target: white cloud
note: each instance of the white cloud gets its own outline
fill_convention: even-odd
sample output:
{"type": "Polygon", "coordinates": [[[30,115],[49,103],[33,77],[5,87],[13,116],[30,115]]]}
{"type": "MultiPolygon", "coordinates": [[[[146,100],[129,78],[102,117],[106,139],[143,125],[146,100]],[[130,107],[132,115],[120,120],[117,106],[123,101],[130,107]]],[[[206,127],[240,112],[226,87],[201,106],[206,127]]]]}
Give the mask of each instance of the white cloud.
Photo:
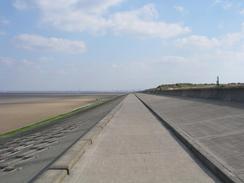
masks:
{"type": "Polygon", "coordinates": [[[194,46],[206,48],[213,48],[219,45],[219,40],[215,38],[209,38],[205,36],[193,35],[190,36],[185,38],[179,39],[177,41],[177,45],[180,46],[194,46]]]}
{"type": "Polygon", "coordinates": [[[12,66],[15,62],[16,61],[12,58],[4,57],[0,57],[0,64],[8,66],[12,66]]]}
{"type": "Polygon", "coordinates": [[[156,63],[172,63],[170,64],[174,63],[178,64],[179,63],[185,63],[190,61],[186,58],[182,56],[164,56],[160,59],[162,60],[156,61],[156,63]]]}
{"type": "Polygon", "coordinates": [[[0,65],[5,66],[32,66],[37,67],[41,65],[45,65],[49,64],[49,62],[54,61],[56,60],[48,57],[38,57],[34,59],[36,60],[31,60],[24,58],[5,57],[1,57],[0,55],[0,65]]]}
{"type": "Polygon", "coordinates": [[[7,33],[6,32],[0,30],[0,36],[3,36],[7,33]]]}
{"type": "Polygon", "coordinates": [[[241,9],[239,13],[242,15],[244,15],[244,9],[241,9]]]}
{"type": "Polygon", "coordinates": [[[206,36],[198,35],[193,35],[178,39],[176,41],[177,46],[184,47],[190,46],[193,47],[208,48],[206,49],[213,48],[233,48],[233,46],[240,46],[243,41],[244,35],[244,26],[242,23],[241,28],[242,29],[238,32],[228,33],[224,35],[217,37],[213,37],[211,38],[206,36]]]}
{"type": "Polygon", "coordinates": [[[86,48],[85,44],[81,41],[77,41],[69,40],[61,38],[51,37],[44,37],[39,35],[27,34],[21,34],[23,35],[19,35],[15,38],[15,42],[17,46],[25,49],[34,50],[53,51],[57,52],[72,53],[79,53],[84,52],[86,48]]]}
{"type": "Polygon", "coordinates": [[[242,31],[243,32],[229,33],[227,34],[221,38],[220,39],[222,47],[223,45],[228,46],[233,46],[239,43],[240,43],[244,36],[244,32],[242,31]]]}
{"type": "MultiPolygon", "coordinates": [[[[58,12],[64,10],[70,11],[71,10],[77,11],[80,10],[84,11],[87,13],[102,13],[111,7],[119,4],[126,0],[92,0],[94,1],[86,0],[68,0],[70,1],[64,0],[56,0],[52,1],[48,0],[35,0],[35,4],[37,8],[39,8],[43,12],[47,12],[51,10],[57,11],[58,12]]],[[[28,0],[21,0],[28,3],[28,0]]]]}
{"type": "Polygon", "coordinates": [[[3,36],[7,33],[3,30],[1,29],[3,28],[9,24],[11,22],[9,20],[3,17],[0,17],[0,29],[1,27],[0,32],[0,36],[3,36]]]}
{"type": "Polygon", "coordinates": [[[227,10],[233,7],[233,4],[230,2],[224,2],[223,7],[226,11],[227,10]]]}
{"type": "Polygon", "coordinates": [[[177,5],[173,7],[175,8],[174,9],[180,13],[181,13],[185,12],[185,8],[183,6],[177,5]]]}
{"type": "Polygon", "coordinates": [[[34,2],[30,0],[15,0],[13,3],[13,5],[16,9],[21,10],[25,10],[30,8],[30,6],[31,8],[34,2]]]}
{"type": "Polygon", "coordinates": [[[234,3],[229,0],[215,0],[213,3],[214,6],[217,5],[221,6],[224,10],[228,10],[234,7],[234,6],[238,6],[234,4],[232,4],[234,3]]]}
{"type": "Polygon", "coordinates": [[[115,32],[119,32],[132,33],[138,35],[156,37],[164,38],[168,38],[175,37],[179,35],[189,33],[190,31],[189,27],[184,27],[178,24],[168,23],[157,21],[157,12],[155,8],[152,4],[149,4],[139,9],[132,11],[122,12],[114,14],[111,20],[113,29],[115,32]]]}
{"type": "MultiPolygon", "coordinates": [[[[46,0],[35,0],[35,7],[40,11],[41,15],[41,19],[44,24],[48,24],[60,30],[75,32],[83,32],[83,31],[99,33],[108,33],[110,32],[118,34],[119,33],[130,33],[135,35],[144,36],[150,36],[164,38],[168,38],[175,37],[184,34],[191,32],[189,28],[178,23],[167,23],[162,21],[158,19],[158,13],[156,9],[153,4],[147,4],[140,8],[134,10],[128,11],[116,11],[113,13],[110,12],[111,9],[125,0],[97,0],[91,2],[90,0],[56,0],[52,1],[46,0]]],[[[22,0],[22,2],[28,2],[28,0],[22,0]]]]}
{"type": "Polygon", "coordinates": [[[9,20],[5,19],[7,18],[1,17],[0,18],[0,26],[4,26],[9,24],[10,23],[9,20]]]}

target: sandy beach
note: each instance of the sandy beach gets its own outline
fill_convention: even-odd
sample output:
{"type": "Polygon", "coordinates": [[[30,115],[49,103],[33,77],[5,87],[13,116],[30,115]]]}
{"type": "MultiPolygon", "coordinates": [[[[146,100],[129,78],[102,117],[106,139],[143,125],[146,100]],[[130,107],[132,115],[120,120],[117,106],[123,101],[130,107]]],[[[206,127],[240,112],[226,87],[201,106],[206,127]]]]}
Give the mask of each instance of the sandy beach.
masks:
{"type": "Polygon", "coordinates": [[[71,95],[67,96],[44,95],[40,96],[36,95],[32,96],[24,95],[25,96],[19,95],[21,96],[10,95],[12,96],[0,96],[0,133],[5,133],[34,123],[48,118],[56,115],[68,112],[74,109],[93,102],[98,98],[101,98],[101,96],[92,95],[90,96],[71,95]]]}

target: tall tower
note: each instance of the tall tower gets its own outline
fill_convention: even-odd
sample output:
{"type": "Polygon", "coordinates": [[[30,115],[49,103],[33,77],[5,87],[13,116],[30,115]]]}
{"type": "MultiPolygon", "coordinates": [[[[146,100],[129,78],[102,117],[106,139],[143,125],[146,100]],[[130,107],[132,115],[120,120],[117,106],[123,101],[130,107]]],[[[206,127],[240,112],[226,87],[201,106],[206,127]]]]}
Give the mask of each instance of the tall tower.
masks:
{"type": "Polygon", "coordinates": [[[217,76],[217,80],[216,83],[218,87],[219,85],[219,76],[217,76]]]}

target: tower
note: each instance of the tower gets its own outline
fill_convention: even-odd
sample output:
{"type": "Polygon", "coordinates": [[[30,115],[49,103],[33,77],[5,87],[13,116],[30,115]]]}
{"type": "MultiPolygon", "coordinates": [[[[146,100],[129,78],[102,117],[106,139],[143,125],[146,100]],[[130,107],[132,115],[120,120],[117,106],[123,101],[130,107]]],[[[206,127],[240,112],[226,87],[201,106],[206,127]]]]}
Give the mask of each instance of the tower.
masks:
{"type": "Polygon", "coordinates": [[[219,85],[219,76],[217,76],[217,80],[216,83],[218,87],[219,85]]]}

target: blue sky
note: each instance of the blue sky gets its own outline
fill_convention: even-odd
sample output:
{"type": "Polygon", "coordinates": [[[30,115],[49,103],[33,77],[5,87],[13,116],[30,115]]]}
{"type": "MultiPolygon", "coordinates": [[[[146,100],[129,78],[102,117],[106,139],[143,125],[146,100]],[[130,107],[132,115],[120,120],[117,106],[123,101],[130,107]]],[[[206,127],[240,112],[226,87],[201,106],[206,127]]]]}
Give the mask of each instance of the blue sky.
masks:
{"type": "Polygon", "coordinates": [[[133,90],[149,88],[164,83],[191,82],[197,83],[214,82],[219,74],[221,82],[244,82],[244,0],[218,0],[194,1],[170,0],[166,1],[158,0],[153,1],[145,0],[25,0],[1,0],[0,5],[0,91],[10,91],[63,90],[67,91],[72,90],[133,90]]]}

